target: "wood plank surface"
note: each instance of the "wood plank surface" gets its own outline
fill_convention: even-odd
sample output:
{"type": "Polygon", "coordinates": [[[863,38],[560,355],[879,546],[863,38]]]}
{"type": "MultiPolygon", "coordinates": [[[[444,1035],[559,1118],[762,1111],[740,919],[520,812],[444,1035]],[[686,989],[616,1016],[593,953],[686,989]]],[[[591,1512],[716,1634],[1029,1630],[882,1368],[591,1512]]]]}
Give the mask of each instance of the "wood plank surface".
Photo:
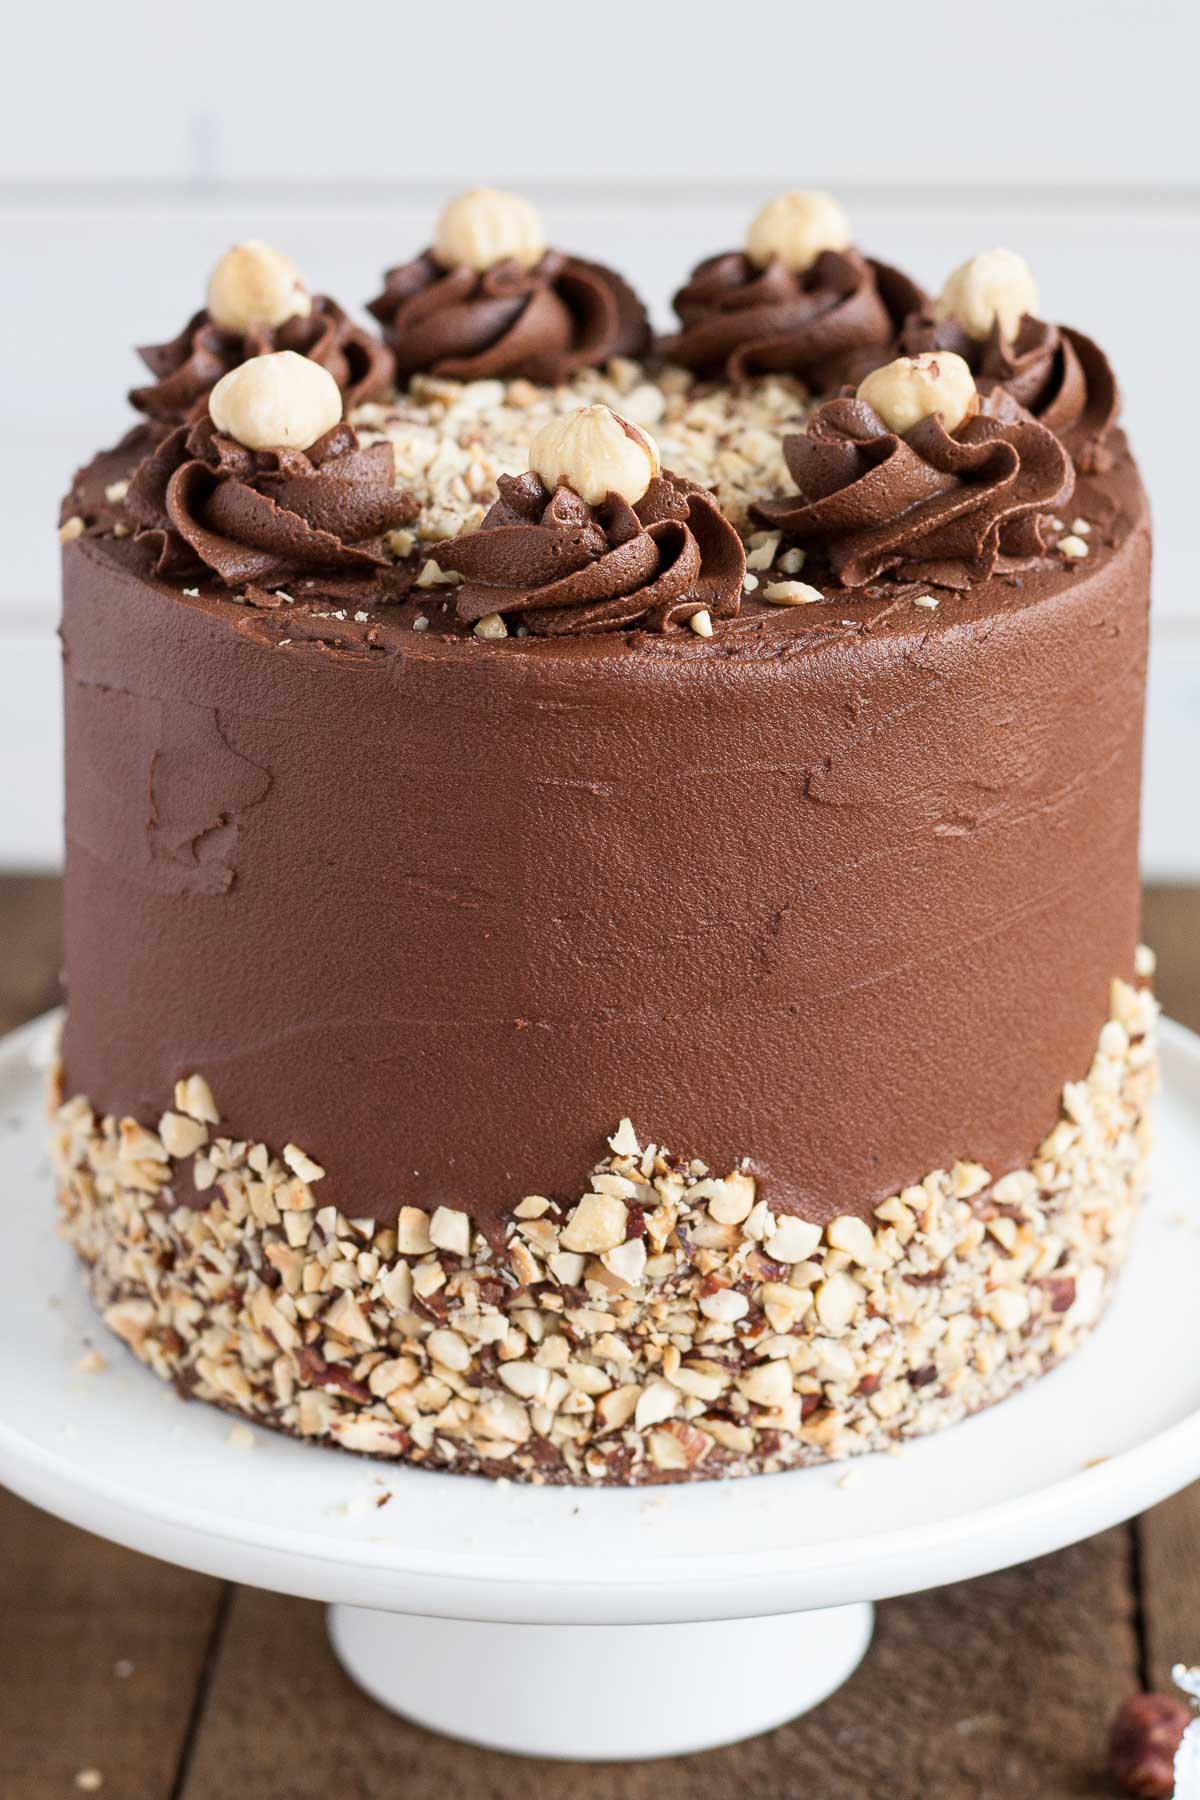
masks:
{"type": "MultiPolygon", "coordinates": [[[[1142,1516],[1135,1524],[1146,1681],[1150,1687],[1169,1690],[1173,1663],[1200,1664],[1200,1488],[1198,1484],[1142,1516]]],[[[1200,1032],[1200,891],[1183,886],[1148,889],[1145,902],[1144,937],[1156,949],[1160,963],[1155,985],[1167,1015],[1200,1032]]],[[[1196,1188],[1200,1192],[1200,1170],[1196,1170],[1196,1188]]]]}
{"type": "MultiPolygon", "coordinates": [[[[702,1755],[637,1764],[587,1765],[504,1757],[454,1743],[395,1718],[362,1697],[342,1674],[329,1649],[319,1609],[298,1601],[245,1590],[237,1592],[222,1656],[181,1800],[228,1800],[230,1771],[237,1770],[246,1792],[279,1800],[314,1800],[329,1795],[365,1800],[509,1800],[515,1795],[537,1795],[539,1800],[691,1800],[701,1789],[706,1800],[948,1800],[1009,1795],[1035,1800],[1108,1795],[1103,1769],[1104,1728],[1114,1700],[1137,1686],[1138,1643],[1131,1596],[1128,1533],[1118,1530],[1022,1569],[879,1607],[875,1641],[856,1677],[818,1711],[762,1737],[702,1755]]],[[[620,1728],[620,1692],[597,1698],[620,1728]]]]}
{"type": "MultiPolygon", "coordinates": [[[[492,1800],[533,1791],[546,1800],[691,1800],[700,1786],[709,1800],[957,1800],[1099,1800],[1113,1793],[1103,1769],[1105,1725],[1113,1707],[1145,1678],[1164,1686],[1175,1659],[1200,1661],[1200,1490],[1199,1486],[1125,1527],[1017,1570],[881,1606],[873,1648],[853,1681],[813,1714],[751,1742],[701,1756],[637,1765],[553,1764],[500,1757],[432,1736],[376,1707],[345,1679],[328,1648],[321,1607],[176,1571],[61,1525],[0,1491],[0,1800],[36,1800],[92,1790],[107,1800],[392,1800],[492,1800]]],[[[40,1010],[56,998],[61,900],[55,880],[0,879],[0,1030],[40,1010]]],[[[1159,991],[1168,1013],[1200,1029],[1200,889],[1156,888],[1147,893],[1145,937],[1159,949],[1159,991]]]]}
{"type": "Polygon", "coordinates": [[[206,1659],[219,1621],[223,1584],[132,1553],[64,1525],[0,1489],[0,1792],[6,1800],[35,1800],[72,1793],[77,1776],[92,1769],[104,1775],[103,1800],[155,1800],[170,1795],[183,1758],[206,1659]]]}

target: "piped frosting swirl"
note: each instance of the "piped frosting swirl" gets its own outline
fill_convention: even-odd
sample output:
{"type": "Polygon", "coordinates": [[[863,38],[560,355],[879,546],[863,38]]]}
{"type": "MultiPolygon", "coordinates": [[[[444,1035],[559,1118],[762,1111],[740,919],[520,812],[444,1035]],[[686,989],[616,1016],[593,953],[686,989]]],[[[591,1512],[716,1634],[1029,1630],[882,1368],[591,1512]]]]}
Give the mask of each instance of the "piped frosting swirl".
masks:
{"type": "Polygon", "coordinates": [[[657,632],[677,630],[702,611],[715,621],[738,615],[746,562],[741,540],[707,491],[668,472],[654,478],[635,507],[614,494],[592,507],[568,487],[549,490],[535,474],[499,478],[499,496],[478,529],[434,547],[438,564],[464,577],[455,602],[459,619],[470,622],[494,614],[519,616],[532,635],[556,635],[604,632],[634,627],[657,632]]]}
{"type": "Polygon", "coordinates": [[[630,286],[615,271],[600,264],[548,249],[532,268],[510,258],[481,271],[465,265],[446,269],[429,249],[410,262],[389,270],[383,291],[368,307],[383,326],[400,381],[420,372],[465,381],[488,378],[521,378],[557,386],[582,367],[601,366],[614,356],[639,357],[647,348],[650,335],[644,307],[630,286]]]}
{"type": "Polygon", "coordinates": [[[850,250],[824,250],[806,270],[792,271],[776,256],[761,268],[745,252],[731,251],[703,260],[673,300],[682,328],[661,342],[663,357],[701,375],[740,384],[757,375],[782,372],[800,377],[815,391],[827,392],[890,359],[904,319],[927,304],[922,290],[900,271],[850,250]]]}
{"type": "Polygon", "coordinates": [[[921,309],[906,321],[900,338],[906,354],[947,349],[965,357],[984,396],[998,385],[1065,443],[1077,467],[1084,473],[1102,472],[1112,461],[1105,442],[1120,412],[1120,395],[1109,359],[1094,341],[1078,331],[1025,314],[1013,339],[1006,336],[998,320],[983,339],[974,339],[953,319],[936,320],[929,309],[921,309]]]}
{"type": "Polygon", "coordinates": [[[799,492],[760,503],[752,509],[762,525],[785,530],[802,543],[815,543],[827,558],[834,581],[853,589],[885,576],[960,588],[1045,555],[1051,534],[1050,515],[1068,504],[1075,484],[1070,458],[1057,437],[1001,391],[950,435],[936,414],[921,420],[901,437],[890,432],[867,402],[849,396],[824,403],[809,419],[805,432],[785,439],[785,458],[799,492]]]}
{"type": "Polygon", "coordinates": [[[171,426],[200,419],[205,415],[208,396],[218,380],[240,364],[262,354],[291,349],[327,369],[344,395],[345,410],[383,397],[393,380],[393,362],[388,348],[370,332],[357,325],[334,300],[316,294],[306,315],[292,317],[276,327],[260,325],[242,333],[217,325],[205,308],[193,315],[177,337],[161,345],[140,347],[137,352],[155,378],[154,383],[132,389],[129,398],[134,407],[158,423],[171,426]]]}
{"type": "Polygon", "coordinates": [[[393,454],[389,443],[361,447],[353,429],[343,421],[304,451],[287,449],[253,451],[217,431],[209,418],[177,428],[145,458],[130,481],[125,507],[142,540],[157,545],[157,573],[178,574],[200,565],[228,587],[254,589],[261,595],[286,584],[301,583],[325,596],[370,603],[396,597],[410,586],[411,570],[396,568],[384,549],[384,534],[411,522],[419,509],[413,496],[395,487],[393,454]]]}

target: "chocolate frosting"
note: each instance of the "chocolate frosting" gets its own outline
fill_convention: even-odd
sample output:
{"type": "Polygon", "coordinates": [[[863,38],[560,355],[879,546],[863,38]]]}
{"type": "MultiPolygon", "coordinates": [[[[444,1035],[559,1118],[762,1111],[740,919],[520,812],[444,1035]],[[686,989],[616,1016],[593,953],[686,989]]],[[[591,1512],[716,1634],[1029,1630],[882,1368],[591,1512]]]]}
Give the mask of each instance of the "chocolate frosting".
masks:
{"type": "Polygon", "coordinates": [[[125,503],[140,540],[154,547],[158,574],[179,573],[199,563],[228,587],[266,590],[292,581],[319,582],[322,593],[375,602],[406,590],[411,571],[397,570],[385,552],[382,535],[411,521],[420,509],[412,495],[394,486],[394,454],[388,442],[362,448],[353,429],[343,420],[305,451],[287,448],[255,451],[220,433],[208,418],[177,428],[142,461],[130,481],[125,503]]]}
{"type": "Polygon", "coordinates": [[[1120,393],[1108,358],[1095,342],[1078,331],[1027,315],[1022,318],[1015,341],[1008,340],[997,320],[986,339],[974,340],[953,320],[937,322],[925,308],[905,322],[902,337],[902,353],[913,355],[936,349],[951,350],[965,358],[985,396],[999,386],[1064,442],[1078,468],[1086,472],[1103,471],[1111,455],[1105,443],[1120,411],[1120,393]]]}
{"type": "Polygon", "coordinates": [[[354,323],[339,305],[326,296],[315,295],[309,316],[291,318],[278,327],[257,327],[242,335],[216,325],[204,309],[194,315],[175,339],[161,345],[141,347],[137,352],[156,378],[154,384],[133,389],[128,397],[134,406],[154,420],[171,425],[203,418],[212,387],[224,374],[256,355],[287,350],[306,356],[328,370],[343,393],[346,413],[364,402],[380,399],[391,385],[394,373],[390,351],[377,338],[354,323]]]}
{"type": "Polygon", "coordinates": [[[1131,980],[1139,926],[1138,807],[1150,544],[1144,497],[1118,431],[1112,472],[1083,482],[1076,503],[1093,525],[1087,561],[1046,563],[969,588],[931,613],[885,594],[830,606],[744,608],[714,640],[634,632],[491,641],[411,627],[413,602],[297,637],[299,604],[282,615],[238,605],[215,583],[191,598],[153,576],[147,545],[84,537],[65,545],[67,1089],[154,1126],[180,1077],[200,1070],[212,1084],[228,1136],[304,1146],[328,1171],[317,1199],[394,1226],[399,1205],[462,1207],[491,1232],[531,1192],[574,1203],[622,1114],[647,1138],[724,1172],[749,1155],[768,1203],[819,1221],[872,1208],[930,1170],[973,1156],[996,1175],[1023,1165],[1058,1116],[1062,1084],[1087,1073],[1116,974],[1131,980]]]}
{"type": "Polygon", "coordinates": [[[828,392],[889,360],[905,317],[927,304],[921,289],[900,272],[853,251],[826,250],[806,272],[790,272],[778,258],[761,269],[742,252],[725,252],[700,263],[674,301],[683,329],[661,342],[663,356],[701,375],[740,384],[758,373],[786,373],[798,376],[815,390],[828,392]]]}
{"type": "Polygon", "coordinates": [[[858,588],[884,574],[958,588],[1044,555],[1050,536],[1049,514],[1068,504],[1075,484],[1071,462],[1057,437],[1002,394],[994,403],[995,417],[980,411],[950,435],[936,414],[921,421],[902,437],[890,432],[867,402],[847,396],[825,403],[811,416],[804,433],[787,437],[783,452],[799,493],[758,504],[752,511],[763,525],[783,528],[801,541],[818,541],[838,582],[858,588]]]}
{"type": "Polygon", "coordinates": [[[593,508],[566,486],[551,493],[535,474],[499,478],[500,495],[478,529],[434,547],[438,564],[466,577],[455,599],[458,618],[469,622],[494,613],[519,613],[531,633],[548,636],[609,631],[632,626],[659,632],[676,630],[703,609],[715,620],[738,615],[745,569],[743,541],[706,490],[668,472],[654,479],[635,507],[613,493],[593,508]]]}
{"type": "Polygon", "coordinates": [[[638,357],[648,348],[650,334],[644,306],[615,270],[550,249],[531,270],[510,259],[482,273],[463,266],[446,271],[428,250],[413,261],[387,271],[384,291],[368,307],[381,323],[395,359],[398,380],[423,372],[461,380],[520,377],[556,386],[582,367],[602,365],[614,356],[638,357]]]}

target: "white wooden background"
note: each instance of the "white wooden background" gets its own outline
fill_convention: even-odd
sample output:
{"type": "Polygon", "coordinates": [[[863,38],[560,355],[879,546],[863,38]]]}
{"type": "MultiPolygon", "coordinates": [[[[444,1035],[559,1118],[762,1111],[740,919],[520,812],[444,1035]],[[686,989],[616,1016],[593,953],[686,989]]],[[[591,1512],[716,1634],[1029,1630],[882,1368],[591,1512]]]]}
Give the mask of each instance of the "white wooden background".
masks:
{"type": "Polygon", "coordinates": [[[543,205],[552,240],[612,261],[631,275],[665,323],[672,289],[699,255],[737,241],[761,198],[785,184],[829,185],[850,209],[859,242],[935,286],[954,262],[996,242],[1023,250],[1037,270],[1046,315],[1077,323],[1109,347],[1126,391],[1126,412],[1156,505],[1158,556],[1145,841],[1145,865],[1155,875],[1200,875],[1200,599],[1191,566],[1197,512],[1195,398],[1200,388],[1200,137],[1194,96],[1200,21],[1188,0],[1093,0],[1091,5],[1015,0],[989,11],[929,0],[918,11],[870,0],[822,20],[815,5],[693,1],[691,8],[612,0],[602,9],[517,10],[476,0],[430,9],[360,0],[351,9],[297,0],[285,11],[211,1],[199,11],[138,3],[79,13],[53,8],[9,24],[6,97],[0,104],[0,261],[4,310],[5,463],[0,519],[0,865],[53,866],[59,856],[56,503],[70,468],[131,419],[121,396],[138,374],[130,344],[170,336],[199,301],[209,264],[234,238],[258,234],[290,250],[315,286],[357,305],[376,291],[380,270],[426,242],[440,196],[473,179],[520,187],[543,205]]]}

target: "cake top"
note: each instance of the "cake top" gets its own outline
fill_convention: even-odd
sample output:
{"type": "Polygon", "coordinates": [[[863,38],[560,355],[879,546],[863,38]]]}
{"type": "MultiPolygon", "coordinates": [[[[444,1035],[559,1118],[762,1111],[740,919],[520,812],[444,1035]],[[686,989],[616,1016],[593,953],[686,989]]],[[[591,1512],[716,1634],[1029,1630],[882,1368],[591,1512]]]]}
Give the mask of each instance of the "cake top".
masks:
{"type": "Polygon", "coordinates": [[[1118,392],[1104,354],[1083,334],[1038,318],[1034,273],[1013,251],[987,250],[956,268],[933,299],[907,277],[855,249],[847,216],[830,195],[797,189],[770,200],[748,224],[743,248],[705,259],[676,298],[681,330],[652,344],[642,304],[616,271],[549,246],[538,214],[524,198],[476,187],[445,205],[425,252],[390,271],[373,311],[387,343],[309,287],[287,255],[256,240],[235,246],[211,271],[205,307],[173,342],[141,353],[158,380],[132,396],[147,421],[81,472],[64,507],[63,537],[133,538],[124,556],[194,597],[213,595],[316,622],[398,627],[472,639],[625,636],[728,640],[828,626],[866,628],[862,606],[903,598],[930,614],[945,598],[1064,579],[1121,527],[1122,508],[1105,479],[1128,453],[1115,430],[1118,392]]]}

